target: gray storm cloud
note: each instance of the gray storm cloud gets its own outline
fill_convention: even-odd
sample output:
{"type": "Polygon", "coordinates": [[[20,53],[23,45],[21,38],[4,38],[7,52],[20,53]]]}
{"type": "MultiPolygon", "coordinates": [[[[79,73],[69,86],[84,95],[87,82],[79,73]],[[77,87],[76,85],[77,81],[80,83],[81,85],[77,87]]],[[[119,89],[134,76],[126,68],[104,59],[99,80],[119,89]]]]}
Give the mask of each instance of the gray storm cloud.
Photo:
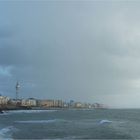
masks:
{"type": "Polygon", "coordinates": [[[91,102],[100,102],[115,107],[140,107],[140,104],[138,100],[140,96],[140,64],[139,55],[140,49],[139,47],[140,43],[139,39],[140,21],[138,17],[140,12],[139,7],[140,3],[136,2],[115,2],[111,1],[105,2],[79,2],[81,1],[74,2],[66,1],[68,2],[56,1],[50,2],[46,1],[34,2],[1,2],[0,9],[0,68],[0,90],[2,94],[12,97],[15,97],[15,89],[14,89],[16,81],[19,80],[21,84],[21,97],[50,98],[68,100],[73,99],[78,101],[91,102]]]}

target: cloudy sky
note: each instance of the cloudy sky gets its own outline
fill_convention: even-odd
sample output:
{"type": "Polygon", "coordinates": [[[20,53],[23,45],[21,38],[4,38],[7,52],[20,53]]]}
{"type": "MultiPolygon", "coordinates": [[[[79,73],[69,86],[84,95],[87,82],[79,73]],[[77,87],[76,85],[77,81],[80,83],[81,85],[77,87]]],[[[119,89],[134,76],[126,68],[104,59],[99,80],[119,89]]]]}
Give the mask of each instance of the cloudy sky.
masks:
{"type": "Polygon", "coordinates": [[[14,98],[15,96],[15,85],[17,80],[21,83],[20,97],[24,98],[33,97],[37,98],[62,99],[67,101],[71,99],[77,101],[90,102],[92,103],[97,102],[105,104],[112,107],[140,107],[140,17],[140,2],[136,1],[103,1],[74,1],[70,0],[64,1],[49,1],[45,0],[39,1],[13,1],[0,1],[0,94],[14,98]]]}

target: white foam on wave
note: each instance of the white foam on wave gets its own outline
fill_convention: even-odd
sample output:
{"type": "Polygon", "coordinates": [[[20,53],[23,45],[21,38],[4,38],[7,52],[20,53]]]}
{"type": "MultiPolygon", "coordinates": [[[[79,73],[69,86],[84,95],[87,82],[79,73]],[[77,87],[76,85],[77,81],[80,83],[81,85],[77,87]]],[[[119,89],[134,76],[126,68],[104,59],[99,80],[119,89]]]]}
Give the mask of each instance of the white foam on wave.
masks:
{"type": "Polygon", "coordinates": [[[62,122],[66,122],[66,120],[58,119],[55,119],[51,120],[34,120],[20,121],[15,121],[15,123],[49,123],[62,122]]]}
{"type": "Polygon", "coordinates": [[[6,114],[20,113],[35,113],[48,112],[54,112],[58,110],[10,110],[12,111],[7,111],[6,114]]]}
{"type": "Polygon", "coordinates": [[[57,120],[30,120],[26,121],[14,121],[17,123],[52,123],[56,121],[57,120]]]}
{"type": "Polygon", "coordinates": [[[105,124],[112,123],[112,121],[108,120],[102,120],[98,123],[101,124],[105,124]]]}
{"type": "Polygon", "coordinates": [[[7,127],[0,129],[0,140],[13,140],[12,138],[12,134],[14,131],[18,131],[17,130],[15,127],[11,126],[7,126],[7,127]]]}

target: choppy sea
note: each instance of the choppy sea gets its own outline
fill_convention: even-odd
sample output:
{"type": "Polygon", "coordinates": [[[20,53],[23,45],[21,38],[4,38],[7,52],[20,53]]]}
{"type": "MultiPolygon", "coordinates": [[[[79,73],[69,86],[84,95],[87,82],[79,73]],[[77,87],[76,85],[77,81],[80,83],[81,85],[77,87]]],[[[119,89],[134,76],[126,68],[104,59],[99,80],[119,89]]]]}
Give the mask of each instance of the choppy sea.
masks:
{"type": "Polygon", "coordinates": [[[60,140],[83,139],[140,139],[140,109],[107,109],[105,110],[28,110],[12,111],[8,111],[3,114],[0,114],[0,140],[4,140],[25,139],[55,139],[60,140]]]}

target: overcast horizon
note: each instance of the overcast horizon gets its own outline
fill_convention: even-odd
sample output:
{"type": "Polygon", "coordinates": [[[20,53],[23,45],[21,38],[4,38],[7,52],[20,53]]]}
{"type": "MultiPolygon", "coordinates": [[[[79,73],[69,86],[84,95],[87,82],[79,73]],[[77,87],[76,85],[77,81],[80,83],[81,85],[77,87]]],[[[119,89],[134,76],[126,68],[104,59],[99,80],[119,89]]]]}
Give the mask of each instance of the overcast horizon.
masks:
{"type": "Polygon", "coordinates": [[[21,86],[20,91],[20,97],[25,98],[32,97],[36,98],[61,99],[66,101],[71,100],[94,103],[97,102],[105,104],[111,107],[126,108],[140,108],[140,27],[140,21],[139,17],[140,13],[140,2],[134,1],[103,1],[46,1],[0,1],[0,94],[14,98],[16,82],[19,81],[21,86]]]}

